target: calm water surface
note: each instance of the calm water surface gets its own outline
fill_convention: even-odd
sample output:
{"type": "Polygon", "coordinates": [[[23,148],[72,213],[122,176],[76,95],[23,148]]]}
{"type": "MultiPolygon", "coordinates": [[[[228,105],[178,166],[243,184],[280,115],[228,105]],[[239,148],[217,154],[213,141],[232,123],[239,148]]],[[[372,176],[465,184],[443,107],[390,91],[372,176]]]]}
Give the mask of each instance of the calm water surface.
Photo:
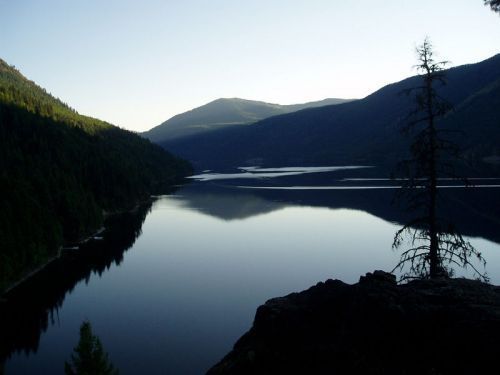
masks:
{"type": "MultiPolygon", "coordinates": [[[[361,189],[359,178],[344,181],[341,186],[356,185],[358,189],[332,190],[297,189],[284,191],[285,186],[313,186],[311,178],[306,181],[294,181],[296,170],[250,170],[242,173],[287,173],[265,181],[265,189],[251,189],[247,187],[263,187],[260,174],[257,181],[247,180],[244,188],[237,187],[242,181],[224,182],[223,178],[208,179],[185,186],[172,195],[159,197],[135,222],[130,218],[127,225],[114,224],[115,242],[97,241],[90,245],[98,255],[101,247],[112,247],[114,252],[103,261],[97,258],[85,259],[86,266],[81,266],[78,259],[58,267],[13,298],[24,307],[24,314],[15,313],[11,325],[17,330],[3,343],[4,351],[11,356],[5,363],[6,374],[63,374],[63,366],[77,342],[79,326],[84,319],[88,319],[107,350],[112,361],[122,374],[202,374],[230,350],[235,341],[250,327],[257,307],[268,299],[304,289],[328,278],[337,278],[349,283],[355,283],[362,274],[376,269],[391,270],[399,258],[398,253],[391,250],[392,238],[404,216],[398,209],[389,205],[394,191],[361,189]],[[119,242],[127,233],[130,238],[119,242]]],[[[500,283],[500,239],[498,233],[499,217],[497,196],[500,189],[492,187],[485,189],[456,189],[449,212],[476,212],[460,222],[460,227],[488,261],[487,270],[493,283],[500,283]]],[[[334,185],[337,170],[318,171],[325,186],[334,185]]],[[[494,185],[498,180],[484,183],[494,185]]]]}

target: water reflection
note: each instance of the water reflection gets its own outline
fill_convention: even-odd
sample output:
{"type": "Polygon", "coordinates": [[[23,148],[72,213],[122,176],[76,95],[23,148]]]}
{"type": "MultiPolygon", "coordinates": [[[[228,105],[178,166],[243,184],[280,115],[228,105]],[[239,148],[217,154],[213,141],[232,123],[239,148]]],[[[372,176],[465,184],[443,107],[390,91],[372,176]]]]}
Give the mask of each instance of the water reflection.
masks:
{"type": "MultiPolygon", "coordinates": [[[[336,209],[344,208],[364,211],[387,221],[401,225],[413,216],[403,210],[404,202],[394,202],[394,190],[387,190],[369,189],[370,186],[365,186],[361,189],[352,189],[348,188],[336,190],[324,189],[282,189],[271,186],[255,186],[255,189],[242,188],[237,185],[223,185],[206,183],[198,184],[194,183],[185,187],[175,198],[185,206],[212,216],[227,220],[241,219],[263,214],[278,210],[288,206],[298,206],[321,207],[336,209]]],[[[464,236],[481,237],[500,244],[500,205],[498,201],[499,188],[493,188],[484,189],[471,187],[451,189],[441,192],[443,203],[440,207],[440,216],[454,218],[454,224],[464,236]]]]}
{"type": "Polygon", "coordinates": [[[130,248],[141,234],[141,228],[144,221],[151,208],[151,203],[145,203],[132,212],[125,213],[109,218],[106,223],[107,228],[101,241],[90,241],[80,246],[80,250],[73,253],[66,253],[60,258],[55,260],[43,270],[4,296],[5,300],[0,305],[0,364],[14,352],[21,351],[28,353],[38,351],[41,334],[46,331],[48,327],[57,323],[59,311],[67,295],[82,281],[88,282],[92,274],[100,276],[114,264],[119,265],[123,260],[123,253],[130,248]]]}
{"type": "MultiPolygon", "coordinates": [[[[241,189],[236,182],[215,180],[211,182],[195,182],[155,201],[153,207],[144,206],[136,214],[124,216],[109,223],[110,229],[101,241],[88,245],[81,253],[69,255],[53,264],[26,284],[11,293],[0,309],[0,355],[8,360],[6,369],[14,373],[58,373],[77,340],[77,330],[83,318],[90,318],[114,363],[124,373],[167,373],[200,374],[219,360],[251,323],[256,307],[267,299],[306,288],[320,280],[336,278],[355,283],[360,274],[375,269],[392,269],[400,255],[390,250],[395,224],[407,221],[406,214],[397,206],[392,204],[393,191],[377,190],[303,190],[241,189]],[[31,353],[29,357],[20,356],[19,351],[31,353]]],[[[456,218],[458,227],[464,235],[485,238],[500,244],[498,189],[450,189],[445,192],[447,205],[440,209],[456,218]]],[[[285,176],[252,184],[257,186],[312,185],[315,181],[324,186],[344,177],[336,173],[301,176],[285,176]]],[[[500,270],[500,259],[490,255],[500,247],[481,239],[477,243],[490,249],[484,254],[494,270],[500,270]]],[[[360,180],[344,182],[359,185],[360,180]]]]}
{"type": "Polygon", "coordinates": [[[238,173],[204,173],[188,177],[188,178],[199,181],[227,180],[242,179],[261,179],[278,178],[303,175],[308,174],[314,174],[330,172],[345,171],[370,168],[373,168],[369,166],[327,166],[323,167],[289,167],[271,168],[249,167],[240,167],[238,173]]]}

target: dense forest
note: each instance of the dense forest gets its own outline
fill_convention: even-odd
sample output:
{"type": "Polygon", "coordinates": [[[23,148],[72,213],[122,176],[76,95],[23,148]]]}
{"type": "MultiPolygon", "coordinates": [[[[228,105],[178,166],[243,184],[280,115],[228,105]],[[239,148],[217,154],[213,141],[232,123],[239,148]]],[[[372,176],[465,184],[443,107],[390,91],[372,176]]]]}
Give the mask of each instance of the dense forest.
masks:
{"type": "MultiPolygon", "coordinates": [[[[414,76],[386,86],[362,99],[341,104],[307,109],[264,119],[249,126],[224,128],[179,139],[165,140],[159,144],[191,161],[197,170],[212,169],[228,169],[245,165],[276,166],[365,165],[386,165],[389,170],[409,152],[409,140],[402,136],[400,129],[414,105],[411,96],[404,95],[408,89],[416,86],[419,78],[414,76]]],[[[500,128],[497,123],[500,112],[500,54],[478,63],[460,66],[446,70],[448,85],[438,87],[438,93],[454,106],[454,110],[442,119],[440,126],[452,129],[457,133],[450,135],[463,151],[463,158],[483,175],[489,175],[491,170],[498,170],[500,158],[500,128]]]]}
{"type": "Polygon", "coordinates": [[[268,117],[294,112],[304,109],[344,103],[353,100],[347,99],[329,98],[319,101],[290,105],[282,105],[237,98],[220,98],[202,106],[177,115],[171,118],[159,125],[141,134],[145,137],[156,143],[161,143],[168,140],[177,139],[209,132],[231,127],[251,124],[268,117]]]}
{"type": "Polygon", "coordinates": [[[76,241],[100,227],[106,212],[128,209],[151,194],[163,192],[192,170],[189,164],[133,133],[92,118],[80,115],[67,105],[27,79],[14,68],[0,60],[0,194],[2,198],[0,202],[0,291],[22,275],[42,264],[55,255],[64,243],[76,241]]]}

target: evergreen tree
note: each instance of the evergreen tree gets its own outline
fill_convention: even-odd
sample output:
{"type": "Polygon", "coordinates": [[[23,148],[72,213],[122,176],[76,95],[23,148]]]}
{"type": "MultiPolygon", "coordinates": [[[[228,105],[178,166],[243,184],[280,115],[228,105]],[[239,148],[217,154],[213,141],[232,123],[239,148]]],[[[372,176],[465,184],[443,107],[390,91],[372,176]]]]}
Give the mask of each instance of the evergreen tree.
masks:
{"type": "Polygon", "coordinates": [[[0,59],[0,198],[0,288],[0,292],[33,270],[39,267],[58,255],[58,249],[66,243],[76,243],[88,236],[103,225],[104,213],[132,209],[136,203],[146,200],[153,194],[163,194],[192,170],[189,164],[177,158],[158,146],[132,132],[121,129],[99,120],[77,114],[74,110],[25,77],[18,71],[0,59]]]}
{"type": "Polygon", "coordinates": [[[500,0],[484,0],[485,5],[490,6],[493,11],[499,13],[500,13],[500,0]]]}
{"type": "Polygon", "coordinates": [[[438,120],[445,116],[453,107],[439,95],[436,89],[437,85],[446,83],[443,70],[447,62],[434,61],[432,43],[426,38],[422,45],[417,47],[418,62],[416,66],[422,78],[421,85],[409,89],[406,93],[415,95],[415,107],[408,117],[408,122],[403,129],[404,132],[413,136],[410,148],[411,158],[400,163],[400,169],[403,173],[405,182],[401,194],[405,195],[409,202],[408,209],[417,215],[395,233],[393,248],[397,249],[409,238],[410,248],[404,251],[397,266],[401,271],[408,265],[410,270],[403,274],[403,279],[412,278],[449,276],[452,272],[450,266],[455,265],[466,268],[470,266],[479,278],[486,279],[485,275],[478,270],[471,262],[471,258],[476,258],[485,265],[485,261],[477,250],[456,231],[449,219],[438,216],[438,206],[442,198],[438,192],[438,177],[457,177],[454,172],[454,163],[459,154],[458,146],[445,137],[451,130],[440,127],[438,120]]]}
{"type": "Polygon", "coordinates": [[[65,362],[65,373],[68,375],[110,375],[118,374],[118,372],[109,361],[107,353],[104,352],[102,345],[98,337],[93,335],[90,322],[86,321],[82,323],[80,330],[80,339],[78,344],[74,349],[74,354],[71,355],[71,363],[65,362]]]}

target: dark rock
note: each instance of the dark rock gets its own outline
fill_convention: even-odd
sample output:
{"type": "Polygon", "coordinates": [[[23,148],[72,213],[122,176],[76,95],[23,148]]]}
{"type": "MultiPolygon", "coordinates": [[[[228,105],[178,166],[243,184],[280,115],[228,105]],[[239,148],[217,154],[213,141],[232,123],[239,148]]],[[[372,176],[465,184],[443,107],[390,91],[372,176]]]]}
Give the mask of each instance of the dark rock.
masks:
{"type": "Polygon", "coordinates": [[[407,374],[469,374],[490,373],[490,368],[496,368],[500,349],[500,287],[465,279],[421,280],[398,286],[393,275],[380,271],[375,271],[360,278],[359,284],[349,285],[337,280],[328,280],[302,292],[270,300],[258,308],[252,328],[238,340],[231,352],[207,373],[211,374],[407,374]]]}

